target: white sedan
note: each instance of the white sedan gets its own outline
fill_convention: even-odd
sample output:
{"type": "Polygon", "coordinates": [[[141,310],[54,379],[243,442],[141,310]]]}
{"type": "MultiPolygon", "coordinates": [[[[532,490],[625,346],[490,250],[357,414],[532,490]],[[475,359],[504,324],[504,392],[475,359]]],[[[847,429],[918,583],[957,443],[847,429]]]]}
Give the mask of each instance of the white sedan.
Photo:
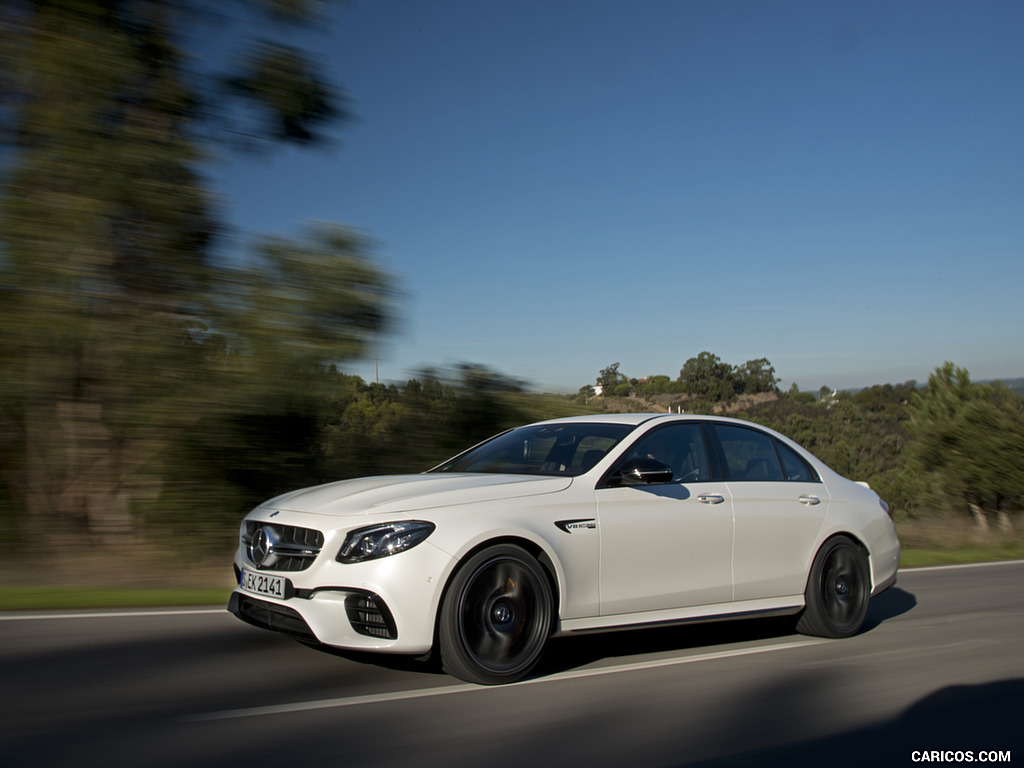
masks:
{"type": "Polygon", "coordinates": [[[742,616],[796,615],[799,632],[841,638],[861,630],[870,597],[895,583],[900,547],[887,506],[868,486],[846,480],[781,434],[746,422],[713,416],[617,414],[551,420],[506,431],[424,473],[349,480],[291,492],[261,504],[243,520],[235,563],[238,584],[228,608],[243,621],[314,643],[354,650],[421,655],[437,650],[447,672],[472,683],[493,684],[519,680],[536,665],[550,636],[742,616]]]}

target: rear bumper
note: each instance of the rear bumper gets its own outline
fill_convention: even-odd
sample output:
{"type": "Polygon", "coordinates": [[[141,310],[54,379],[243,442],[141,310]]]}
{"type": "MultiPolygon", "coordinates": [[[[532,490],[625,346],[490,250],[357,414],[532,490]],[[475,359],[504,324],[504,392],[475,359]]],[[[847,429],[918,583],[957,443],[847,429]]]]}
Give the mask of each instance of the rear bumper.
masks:
{"type": "Polygon", "coordinates": [[[871,596],[873,597],[883,592],[896,584],[898,575],[895,571],[893,574],[881,582],[875,585],[871,596]]]}

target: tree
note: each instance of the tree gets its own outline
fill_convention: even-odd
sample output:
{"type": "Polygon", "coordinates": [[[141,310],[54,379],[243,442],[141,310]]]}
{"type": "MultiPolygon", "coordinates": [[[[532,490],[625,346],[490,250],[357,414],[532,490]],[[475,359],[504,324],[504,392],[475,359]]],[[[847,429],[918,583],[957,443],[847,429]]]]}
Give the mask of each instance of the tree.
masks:
{"type": "MultiPolygon", "coordinates": [[[[189,70],[183,43],[201,22],[215,21],[206,4],[158,0],[12,0],[1,7],[0,112],[7,130],[0,153],[4,185],[0,205],[0,288],[4,309],[0,322],[0,476],[24,540],[71,529],[120,537],[137,529],[139,510],[174,493],[178,510],[209,509],[211,486],[194,468],[197,455],[228,454],[258,417],[302,413],[312,373],[320,366],[358,354],[369,336],[384,329],[390,288],[357,239],[340,229],[323,228],[302,241],[264,240],[246,270],[230,269],[217,259],[218,213],[199,170],[214,142],[225,148],[244,135],[247,142],[313,144],[328,121],[343,114],[334,93],[297,49],[263,40],[240,53],[235,75],[189,70]],[[201,423],[209,440],[197,444],[195,430],[201,423]]],[[[240,0],[233,5],[242,15],[270,14],[278,28],[307,16],[313,4],[299,0],[240,0]]],[[[305,430],[296,430],[297,453],[308,440],[305,430]]]]}
{"type": "Polygon", "coordinates": [[[638,382],[636,386],[636,394],[642,397],[652,397],[656,395],[669,392],[672,382],[669,376],[665,375],[654,375],[648,377],[644,380],[638,382]]]}
{"type": "Polygon", "coordinates": [[[902,384],[893,385],[889,384],[872,386],[861,390],[851,396],[859,407],[877,414],[890,417],[893,421],[901,421],[909,418],[909,405],[917,388],[916,381],[910,380],[902,384]]]}
{"type": "Polygon", "coordinates": [[[736,385],[736,394],[755,394],[769,392],[777,392],[779,380],[774,369],[767,357],[748,361],[734,370],[733,375],[736,385]]]}
{"type": "Polygon", "coordinates": [[[732,367],[710,352],[704,351],[696,357],[687,360],[680,371],[679,381],[685,393],[703,398],[715,402],[730,400],[735,393],[735,383],[732,367]]]}
{"type": "Polygon", "coordinates": [[[808,392],[802,392],[796,382],[793,382],[790,388],[786,394],[786,397],[791,400],[802,403],[814,403],[816,400],[815,394],[808,392]]]}
{"type": "Polygon", "coordinates": [[[620,363],[616,362],[601,370],[597,378],[596,382],[602,389],[602,396],[609,397],[615,394],[616,389],[619,385],[628,383],[626,376],[619,371],[620,363]]]}
{"type": "Polygon", "coordinates": [[[979,528],[984,531],[989,530],[988,515],[995,514],[1004,533],[1013,530],[1008,511],[1019,508],[1024,498],[1024,401],[1002,385],[990,386],[972,383],[967,370],[947,362],[930,376],[926,389],[912,395],[910,432],[917,439],[911,446],[910,463],[919,472],[926,473],[955,507],[969,510],[979,528]]]}

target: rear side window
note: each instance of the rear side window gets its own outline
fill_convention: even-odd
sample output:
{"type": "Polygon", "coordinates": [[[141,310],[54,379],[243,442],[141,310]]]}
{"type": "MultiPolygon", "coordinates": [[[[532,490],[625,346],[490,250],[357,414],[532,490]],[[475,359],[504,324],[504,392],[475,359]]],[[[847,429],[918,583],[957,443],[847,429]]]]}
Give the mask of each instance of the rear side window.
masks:
{"type": "Polygon", "coordinates": [[[720,443],[725,461],[729,480],[736,481],[769,481],[818,482],[819,478],[813,470],[795,451],[766,433],[744,427],[717,424],[712,425],[720,443]]]}
{"type": "Polygon", "coordinates": [[[818,482],[819,478],[810,466],[797,454],[782,442],[775,440],[775,445],[782,464],[785,480],[795,482],[818,482]]]}
{"type": "Polygon", "coordinates": [[[715,424],[714,428],[722,448],[730,480],[765,481],[779,481],[783,479],[781,464],[773,446],[772,438],[766,434],[747,428],[715,424]]]}

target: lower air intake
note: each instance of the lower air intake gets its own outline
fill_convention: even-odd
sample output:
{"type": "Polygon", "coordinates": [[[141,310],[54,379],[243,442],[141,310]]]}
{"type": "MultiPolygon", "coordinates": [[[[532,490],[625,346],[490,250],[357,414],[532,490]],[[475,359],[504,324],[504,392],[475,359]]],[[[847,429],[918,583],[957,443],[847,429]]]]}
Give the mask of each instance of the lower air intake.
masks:
{"type": "Polygon", "coordinates": [[[259,627],[283,633],[305,641],[317,641],[316,636],[298,612],[292,609],[246,596],[233,593],[229,606],[229,610],[244,621],[259,627]]]}
{"type": "Polygon", "coordinates": [[[345,607],[349,621],[354,631],[359,634],[375,638],[392,640],[397,639],[397,630],[394,620],[386,606],[380,599],[374,596],[354,594],[348,596],[345,602],[345,607]]]}

